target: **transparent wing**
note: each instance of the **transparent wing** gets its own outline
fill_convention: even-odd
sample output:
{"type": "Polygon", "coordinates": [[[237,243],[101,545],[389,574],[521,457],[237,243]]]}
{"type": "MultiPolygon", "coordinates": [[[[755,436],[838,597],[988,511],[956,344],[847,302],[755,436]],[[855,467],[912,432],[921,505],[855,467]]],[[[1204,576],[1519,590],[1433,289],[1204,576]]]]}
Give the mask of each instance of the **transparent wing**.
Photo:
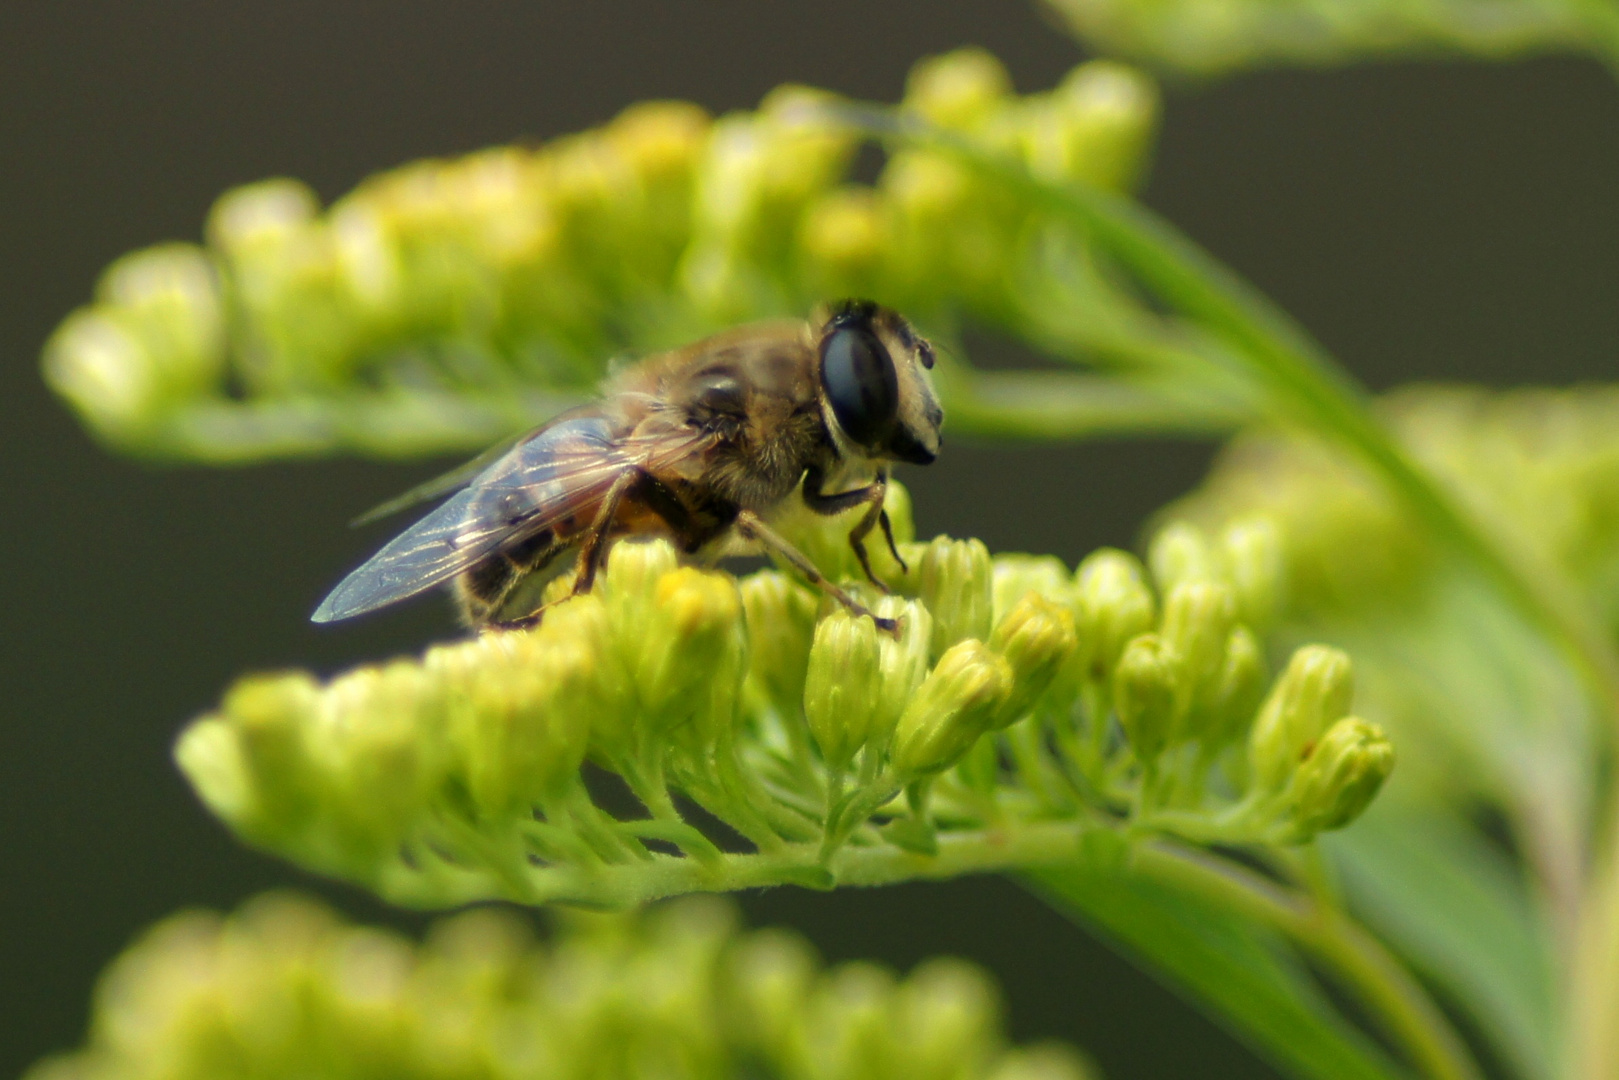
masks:
{"type": "Polygon", "coordinates": [[[407,509],[436,499],[464,487],[496,461],[507,454],[521,441],[529,437],[529,431],[518,435],[505,439],[468,461],[426,481],[370,509],[349,522],[350,527],[360,527],[393,515],[407,509]]]}
{"type": "Polygon", "coordinates": [[[511,450],[488,467],[457,494],[388,544],[336,586],[311,616],[313,622],[329,622],[349,618],[407,598],[446,581],[492,555],[547,528],[591,511],[617,477],[630,467],[659,471],[703,449],[713,438],[697,429],[684,427],[620,437],[607,419],[595,415],[562,419],[511,450]]]}

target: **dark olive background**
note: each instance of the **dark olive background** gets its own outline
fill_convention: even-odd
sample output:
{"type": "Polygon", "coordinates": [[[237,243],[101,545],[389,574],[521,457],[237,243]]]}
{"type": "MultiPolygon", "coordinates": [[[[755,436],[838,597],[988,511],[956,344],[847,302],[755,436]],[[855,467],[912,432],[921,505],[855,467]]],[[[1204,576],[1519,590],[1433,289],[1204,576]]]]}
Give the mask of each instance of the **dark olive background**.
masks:
{"type": "MultiPolygon", "coordinates": [[[[305,618],[322,591],[380,538],[343,529],[346,518],[433,468],[339,462],[216,471],[149,467],[103,454],[41,387],[35,362],[42,340],[112,258],[138,245],[197,236],[209,202],[227,186],[274,174],[299,175],[330,199],[370,172],[414,158],[582,129],[641,97],[686,96],[716,110],[750,106],[773,84],[798,79],[864,97],[893,100],[913,59],[969,42],[1001,54],[1023,90],[1047,88],[1081,55],[1023,4],[901,0],[383,4],[178,2],[0,4],[0,620],[0,1076],[80,1038],[94,975],[145,924],[186,905],[227,906],[266,886],[313,886],[353,915],[417,925],[351,890],[322,884],[236,844],[195,803],[167,756],[175,731],[244,670],[296,664],[325,669],[415,648],[448,630],[446,612],[430,601],[350,626],[315,628],[305,618]]],[[[1601,69],[1582,61],[1544,60],[1514,66],[1380,65],[1329,73],[1278,73],[1174,90],[1147,200],[1282,302],[1375,388],[1422,377],[1511,382],[1609,378],[1619,331],[1619,92],[1601,69]]],[[[751,919],[798,925],[832,958],[877,957],[902,966],[942,950],[979,958],[1004,980],[1016,1037],[1061,1036],[1085,1045],[1114,1077],[1256,1077],[1273,1073],[1202,1017],[1004,880],[983,879],[826,896],[785,889],[744,899],[751,919]]],[[[982,535],[994,548],[1056,551],[1071,560],[1100,543],[1131,544],[1145,515],[1198,480],[1210,448],[1188,444],[1135,443],[1035,449],[971,446],[957,438],[931,471],[909,471],[922,530],[982,535]]]]}

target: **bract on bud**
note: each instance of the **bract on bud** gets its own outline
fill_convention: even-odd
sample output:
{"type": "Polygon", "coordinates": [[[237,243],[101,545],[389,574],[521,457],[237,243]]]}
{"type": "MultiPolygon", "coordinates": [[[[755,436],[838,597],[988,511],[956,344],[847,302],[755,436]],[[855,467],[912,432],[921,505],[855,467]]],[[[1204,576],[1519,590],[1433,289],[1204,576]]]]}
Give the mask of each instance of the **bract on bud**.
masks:
{"type": "Polygon", "coordinates": [[[1013,688],[995,723],[996,728],[1004,727],[1029,714],[1052,686],[1058,675],[1077,649],[1078,641],[1071,612],[1065,607],[1034,592],[1028,592],[997,624],[990,638],[989,645],[1008,662],[1013,676],[1013,688]]]}
{"type": "Polygon", "coordinates": [[[1301,764],[1294,779],[1292,791],[1294,838],[1303,843],[1318,833],[1345,826],[1361,814],[1376,795],[1395,765],[1394,748],[1379,727],[1356,717],[1345,717],[1332,725],[1301,764]]]}
{"type": "Polygon", "coordinates": [[[1006,661],[982,643],[971,639],[950,646],[929,674],[901,716],[895,734],[892,755],[893,768],[900,776],[919,776],[944,770],[961,757],[992,725],[1012,690],[1012,672],[1006,661]]]}
{"type": "Polygon", "coordinates": [[[900,718],[928,674],[932,636],[932,615],[921,602],[886,595],[872,604],[876,616],[893,620],[900,624],[899,638],[880,632],[877,640],[880,659],[880,705],[874,717],[870,741],[878,745],[886,744],[900,718]]]}
{"type": "Polygon", "coordinates": [[[1156,620],[1155,604],[1151,593],[1143,581],[1141,565],[1135,557],[1119,550],[1103,548],[1087,557],[1076,570],[1078,601],[1076,622],[1082,649],[1088,658],[1088,676],[1097,681],[1107,679],[1127,643],[1136,636],[1152,629],[1156,620]]]}
{"type": "Polygon", "coordinates": [[[970,639],[982,641],[988,638],[992,627],[993,599],[993,568],[987,549],[978,539],[959,541],[941,535],[929,543],[921,561],[920,572],[920,597],[933,615],[932,655],[939,657],[955,643],[970,639]]]}
{"type": "Polygon", "coordinates": [[[1309,645],[1296,650],[1262,707],[1249,738],[1249,754],[1253,782],[1263,791],[1280,792],[1328,726],[1348,712],[1353,694],[1351,662],[1343,651],[1324,645],[1309,645]]]}
{"type": "Polygon", "coordinates": [[[1113,671],[1113,690],[1115,712],[1137,759],[1146,764],[1154,763],[1177,736],[1178,701],[1183,683],[1183,663],[1175,649],[1158,634],[1141,634],[1130,641],[1113,671]]]}
{"type": "Polygon", "coordinates": [[[845,769],[857,751],[869,740],[877,712],[881,707],[881,661],[877,627],[871,618],[853,615],[840,609],[821,619],[815,628],[803,698],[804,710],[812,734],[828,766],[837,772],[845,769]]]}

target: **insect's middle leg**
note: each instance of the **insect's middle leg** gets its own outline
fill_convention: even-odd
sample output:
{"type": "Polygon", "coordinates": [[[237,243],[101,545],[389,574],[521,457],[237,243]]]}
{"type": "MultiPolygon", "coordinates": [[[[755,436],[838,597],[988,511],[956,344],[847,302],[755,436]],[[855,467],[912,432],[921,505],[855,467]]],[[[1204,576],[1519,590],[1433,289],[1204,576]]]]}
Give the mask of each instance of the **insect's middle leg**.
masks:
{"type": "Polygon", "coordinates": [[[809,558],[773,529],[752,511],[744,509],[737,516],[735,526],[744,537],[754,540],[775,551],[786,559],[806,577],[810,583],[824,591],[853,615],[871,617],[878,627],[889,633],[898,635],[900,624],[895,620],[877,616],[840,587],[826,578],[809,558]]]}
{"type": "Polygon", "coordinates": [[[910,572],[908,566],[898,551],[889,519],[884,506],[888,481],[887,469],[879,471],[875,480],[867,486],[849,491],[827,495],[820,490],[825,477],[819,469],[811,469],[804,480],[803,500],[814,513],[831,516],[864,503],[866,510],[849,534],[848,539],[867,579],[886,593],[892,590],[873,573],[864,540],[880,522],[889,550],[904,573],[910,572]]]}
{"type": "Polygon", "coordinates": [[[614,480],[602,500],[595,518],[587,533],[579,554],[578,571],[572,590],[574,595],[588,594],[605,560],[608,544],[608,534],[626,495],[645,474],[639,468],[628,468],[614,480]]]}

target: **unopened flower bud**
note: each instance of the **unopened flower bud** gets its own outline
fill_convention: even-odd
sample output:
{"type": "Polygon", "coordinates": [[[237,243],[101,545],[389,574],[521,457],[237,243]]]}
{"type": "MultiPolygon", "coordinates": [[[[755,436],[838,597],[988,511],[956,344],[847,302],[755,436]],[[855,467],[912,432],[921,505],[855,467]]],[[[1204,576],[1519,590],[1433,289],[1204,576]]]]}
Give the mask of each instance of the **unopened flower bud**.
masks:
{"type": "Polygon", "coordinates": [[[1009,664],[1013,677],[1013,689],[995,724],[997,728],[1007,726],[1028,714],[1047,692],[1076,649],[1078,641],[1071,612],[1066,607],[1029,591],[996,626],[989,643],[1009,664]]]}
{"type": "Polygon", "coordinates": [[[1372,801],[1395,766],[1394,747],[1380,728],[1357,717],[1346,717],[1335,722],[1300,765],[1293,786],[1294,838],[1303,843],[1321,831],[1342,828],[1360,815],[1372,801]]]}
{"type": "Polygon", "coordinates": [[[779,571],[761,571],[741,578],[740,589],[748,630],[751,685],[763,696],[778,715],[790,722],[795,720],[804,694],[805,679],[819,598],[809,589],[779,571]]]}
{"type": "Polygon", "coordinates": [[[1098,1075],[1086,1059],[1073,1048],[1061,1043],[1051,1042],[1013,1050],[1004,1056],[989,1076],[989,1080],[1091,1080],[1098,1075]]]}
{"type": "Polygon", "coordinates": [[[993,556],[993,619],[998,625],[1009,611],[1030,592],[1068,606],[1072,606],[1074,586],[1072,575],[1062,560],[1054,556],[1047,556],[1012,553],[993,556]]]}
{"type": "Polygon", "coordinates": [[[1226,584],[1209,581],[1188,580],[1176,585],[1165,600],[1160,634],[1181,659],[1184,699],[1181,706],[1189,712],[1204,709],[1213,692],[1223,664],[1225,647],[1235,623],[1236,605],[1232,591],[1226,584]]]}
{"type": "Polygon", "coordinates": [[[1061,175],[1115,191],[1129,191],[1141,177],[1156,130],[1159,105],[1157,89],[1150,78],[1141,71],[1115,61],[1099,60],[1077,66],[1050,97],[1060,125],[1061,175]]]}
{"type": "Polygon", "coordinates": [[[728,575],[683,566],[661,576],[654,589],[645,624],[615,624],[615,630],[627,658],[650,729],[647,734],[670,732],[698,746],[710,744],[719,728],[732,722],[745,659],[745,640],[740,596],[728,575]]]}
{"type": "Polygon", "coordinates": [[[898,721],[928,674],[932,633],[932,615],[922,603],[893,596],[880,597],[873,606],[876,616],[896,621],[900,628],[899,638],[883,632],[878,635],[878,648],[880,659],[880,703],[874,718],[870,741],[882,745],[890,738],[898,721]]]}
{"type": "Polygon", "coordinates": [[[1000,1002],[997,988],[981,968],[957,958],[939,957],[921,964],[899,986],[893,1005],[893,1036],[906,1049],[910,1064],[906,1072],[914,1076],[980,1075],[999,1039],[1000,1002]]]}
{"type": "Polygon", "coordinates": [[[895,734],[892,757],[894,770],[902,776],[919,776],[944,770],[961,757],[991,726],[1012,691],[1012,672],[1006,661],[982,643],[971,639],[950,646],[920,687],[900,719],[895,734]]]}
{"type": "Polygon", "coordinates": [[[1152,539],[1148,553],[1148,563],[1154,581],[1162,595],[1168,596],[1176,586],[1186,582],[1215,580],[1220,577],[1215,559],[1201,530],[1186,522],[1173,522],[1157,532],[1152,539]]]}
{"type": "Polygon", "coordinates": [[[1138,760],[1145,764],[1153,763],[1176,738],[1177,706],[1183,675],[1182,661],[1172,646],[1156,634],[1142,634],[1131,640],[1117,663],[1113,675],[1114,706],[1120,724],[1138,760]]]}
{"type": "Polygon", "coordinates": [[[985,640],[990,634],[993,609],[993,568],[987,549],[978,539],[959,541],[940,535],[929,544],[921,562],[920,573],[921,598],[933,615],[932,655],[939,657],[954,644],[968,639],[985,640]]]}
{"type": "Polygon", "coordinates": [[[1012,84],[1006,69],[994,55],[983,49],[969,47],[920,61],[913,66],[907,80],[904,107],[915,111],[933,124],[959,130],[971,130],[991,119],[1012,96],[1012,84]]]}
{"type": "Polygon", "coordinates": [[[1224,659],[1205,706],[1206,718],[1198,736],[1207,747],[1217,747],[1240,737],[1252,721],[1264,695],[1267,675],[1262,647],[1255,635],[1244,626],[1239,625],[1233,629],[1226,642],[1224,659]]]}
{"type": "Polygon", "coordinates": [[[841,609],[820,620],[815,629],[804,690],[804,709],[811,732],[829,768],[838,771],[845,769],[854,755],[870,739],[874,720],[881,704],[879,633],[871,617],[853,615],[841,609]]]}
{"type": "Polygon", "coordinates": [[[1250,735],[1249,746],[1252,780],[1262,790],[1279,793],[1331,723],[1347,714],[1352,698],[1352,668],[1348,656],[1340,650],[1324,645],[1310,645],[1297,649],[1263,705],[1250,735]]]}
{"type": "Polygon", "coordinates": [[[1152,629],[1156,619],[1153,597],[1142,579],[1142,570],[1139,561],[1127,553],[1113,549],[1100,549],[1085,559],[1076,571],[1078,590],[1077,627],[1082,648],[1089,659],[1089,677],[1098,681],[1108,678],[1126,644],[1133,638],[1152,629]]]}
{"type": "Polygon", "coordinates": [[[1267,518],[1250,518],[1234,522],[1222,533],[1221,542],[1228,578],[1235,590],[1242,622],[1264,629],[1272,622],[1279,607],[1284,570],[1280,535],[1273,521],[1267,518]]]}

